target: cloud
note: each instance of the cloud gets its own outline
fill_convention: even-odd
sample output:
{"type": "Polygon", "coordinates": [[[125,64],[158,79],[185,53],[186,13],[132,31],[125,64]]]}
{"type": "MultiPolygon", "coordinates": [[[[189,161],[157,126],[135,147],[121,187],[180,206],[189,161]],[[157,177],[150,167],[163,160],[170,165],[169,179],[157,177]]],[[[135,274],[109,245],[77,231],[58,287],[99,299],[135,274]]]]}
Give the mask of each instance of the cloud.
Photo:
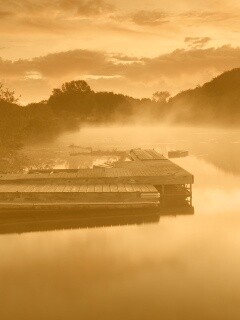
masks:
{"type": "Polygon", "coordinates": [[[202,48],[208,43],[212,40],[211,39],[210,37],[186,37],[184,41],[188,44],[189,47],[197,49],[202,48]]]}
{"type": "Polygon", "coordinates": [[[34,68],[36,70],[40,72],[45,76],[50,77],[57,77],[65,75],[77,74],[82,75],[89,74],[93,74],[109,73],[108,68],[109,64],[107,59],[107,55],[101,52],[85,50],[72,50],[74,51],[63,52],[52,54],[46,56],[33,59],[30,63],[34,68]]]}
{"type": "Polygon", "coordinates": [[[158,77],[162,75],[169,78],[176,78],[182,75],[190,76],[194,74],[210,70],[217,72],[222,72],[236,67],[240,67],[240,48],[234,48],[230,46],[223,46],[219,48],[197,49],[193,49],[189,50],[179,49],[167,54],[154,58],[148,58],[144,59],[144,64],[135,68],[130,67],[130,71],[132,71],[132,76],[138,78],[141,71],[143,76],[149,79],[158,77]]]}
{"type": "Polygon", "coordinates": [[[87,28],[97,28],[98,30],[101,25],[104,29],[104,24],[107,22],[108,18],[114,11],[114,6],[106,1],[104,0],[54,0],[50,1],[46,0],[23,0],[19,1],[11,0],[6,0],[1,6],[0,17],[1,21],[0,28],[0,35],[9,34],[14,34],[16,38],[20,34],[34,35],[35,33],[50,34],[77,34],[81,35],[82,30],[86,31],[87,28]]]}
{"type": "Polygon", "coordinates": [[[85,3],[82,3],[78,8],[78,14],[81,15],[87,15],[85,16],[94,15],[100,15],[106,13],[113,12],[115,7],[107,3],[102,0],[93,0],[85,3]]]}
{"type": "MultiPolygon", "coordinates": [[[[22,89],[24,81],[28,81],[28,88],[32,80],[43,87],[43,82],[46,82],[44,86],[49,88],[50,84],[55,86],[65,81],[76,79],[87,79],[95,85],[94,89],[111,90],[141,96],[148,95],[152,92],[158,89],[165,90],[175,93],[180,90],[195,86],[209,80],[214,76],[233,68],[240,67],[240,48],[235,48],[228,46],[224,46],[219,48],[195,49],[187,50],[179,49],[167,54],[152,58],[129,56],[122,54],[112,54],[98,51],[82,50],[74,50],[65,52],[61,52],[31,59],[26,59],[15,61],[9,61],[0,59],[0,72],[1,78],[16,83],[20,80],[22,89]]],[[[42,93],[39,91],[39,101],[42,93]]]]}
{"type": "Polygon", "coordinates": [[[129,68],[144,62],[142,58],[128,56],[120,54],[111,54],[99,51],[81,50],[73,50],[71,51],[61,52],[31,59],[23,59],[16,61],[11,61],[0,59],[0,74],[5,77],[24,77],[30,73],[38,73],[42,75],[42,77],[51,79],[71,77],[91,75],[104,76],[116,76],[120,75],[123,76],[127,75],[127,71],[129,68]]]}
{"type": "Polygon", "coordinates": [[[9,17],[13,15],[13,13],[9,11],[0,11],[0,19],[8,18],[9,17]]]}
{"type": "Polygon", "coordinates": [[[138,11],[138,12],[133,14],[131,18],[131,19],[135,24],[142,25],[157,26],[162,24],[168,22],[167,17],[167,16],[165,13],[156,11],[138,11]]]}
{"type": "Polygon", "coordinates": [[[190,1],[180,0],[182,10],[178,10],[174,9],[173,1],[169,0],[164,6],[156,3],[149,6],[152,10],[141,9],[144,7],[139,3],[129,4],[129,8],[133,8],[131,11],[126,9],[122,11],[119,9],[120,3],[115,0],[24,0],[18,1],[14,0],[6,0],[1,2],[0,18],[7,18],[12,19],[12,25],[5,26],[13,29],[16,24],[16,29],[22,24],[26,26],[28,23],[29,30],[38,28],[44,30],[48,29],[54,33],[56,28],[62,30],[69,27],[69,22],[72,20],[71,28],[79,31],[82,26],[74,23],[75,19],[90,19],[94,23],[102,18],[110,18],[119,24],[128,24],[131,22],[140,27],[154,27],[171,22],[181,28],[187,24],[198,24],[202,22],[213,24],[221,22],[239,19],[239,11],[235,10],[211,11],[212,5],[214,1],[210,1],[211,5],[208,6],[209,11],[191,10],[185,8],[191,8],[190,1]],[[55,28],[48,27],[52,25],[56,25],[55,28]]]}
{"type": "Polygon", "coordinates": [[[5,1],[1,3],[2,10],[3,10],[10,13],[9,14],[19,15],[36,14],[41,14],[42,12],[46,12],[47,10],[51,11],[53,7],[53,3],[57,3],[54,1],[50,2],[46,0],[38,1],[40,0],[23,0],[19,1],[11,0],[5,0],[5,1]]]}
{"type": "MultiPolygon", "coordinates": [[[[179,49],[167,54],[152,58],[129,56],[122,54],[113,54],[99,51],[83,50],[75,50],[50,54],[44,56],[31,59],[24,59],[16,61],[11,61],[0,59],[0,72],[3,77],[20,76],[24,77],[27,72],[39,72],[43,77],[50,78],[55,78],[67,76],[85,75],[92,74],[106,76],[112,76],[119,75],[133,79],[137,79],[145,77],[148,79],[153,79],[163,75],[167,77],[177,77],[183,74],[189,75],[200,72],[203,70],[210,70],[222,71],[240,66],[240,48],[234,48],[230,46],[224,46],[219,48],[195,49],[187,50],[183,49],[179,49]]],[[[191,41],[204,42],[203,39],[199,40],[193,40],[190,37],[191,41]]]]}
{"type": "Polygon", "coordinates": [[[144,27],[147,26],[151,27],[155,27],[166,23],[169,22],[170,14],[165,13],[165,12],[155,10],[149,11],[145,10],[142,10],[138,11],[129,13],[125,13],[119,14],[118,12],[112,15],[110,15],[110,18],[114,21],[118,23],[133,23],[136,25],[144,27]]]}
{"type": "Polygon", "coordinates": [[[114,10],[114,6],[108,3],[103,0],[54,0],[50,1],[44,0],[23,0],[19,1],[11,0],[5,0],[3,4],[4,12],[17,14],[21,16],[37,15],[46,14],[50,17],[52,14],[59,15],[74,15],[89,16],[93,16],[101,14],[108,12],[112,12],[114,10]]]}
{"type": "Polygon", "coordinates": [[[212,22],[212,23],[225,21],[239,19],[240,15],[238,10],[236,11],[232,11],[228,12],[224,11],[186,11],[180,14],[179,16],[190,19],[192,19],[204,22],[212,22]]]}

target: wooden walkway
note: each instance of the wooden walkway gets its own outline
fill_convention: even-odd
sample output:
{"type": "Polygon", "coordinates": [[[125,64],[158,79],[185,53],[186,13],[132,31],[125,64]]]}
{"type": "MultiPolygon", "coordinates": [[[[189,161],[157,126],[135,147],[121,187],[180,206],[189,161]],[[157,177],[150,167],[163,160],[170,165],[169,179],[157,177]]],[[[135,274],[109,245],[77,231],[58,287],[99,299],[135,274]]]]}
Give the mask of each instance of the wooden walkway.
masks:
{"type": "Polygon", "coordinates": [[[179,190],[185,192],[179,198],[191,196],[191,187],[184,187],[188,185],[191,186],[194,181],[193,175],[186,171],[158,153],[154,150],[145,150],[137,149],[129,151],[129,156],[133,161],[119,161],[115,163],[114,167],[110,168],[79,169],[67,171],[56,170],[23,174],[4,174],[0,175],[0,208],[13,207],[11,208],[35,206],[41,207],[52,206],[56,207],[60,206],[73,207],[79,206],[92,207],[90,206],[122,207],[157,206],[164,194],[164,190],[168,190],[171,185],[176,193],[176,186],[181,186],[179,190]]]}

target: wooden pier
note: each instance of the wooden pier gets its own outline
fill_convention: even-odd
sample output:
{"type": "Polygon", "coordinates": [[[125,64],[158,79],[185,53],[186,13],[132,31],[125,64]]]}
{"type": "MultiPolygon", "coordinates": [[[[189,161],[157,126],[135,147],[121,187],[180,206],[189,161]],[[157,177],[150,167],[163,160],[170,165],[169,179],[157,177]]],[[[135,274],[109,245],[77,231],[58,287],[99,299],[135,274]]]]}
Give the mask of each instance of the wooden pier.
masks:
{"type": "Polygon", "coordinates": [[[8,210],[9,209],[55,209],[64,208],[68,209],[79,208],[131,208],[154,207],[166,205],[170,203],[179,205],[181,203],[187,201],[191,206],[192,202],[192,185],[194,181],[193,175],[175,164],[154,150],[148,150],[134,149],[128,152],[129,161],[118,161],[114,163],[113,167],[86,169],[62,170],[48,170],[23,174],[4,174],[0,175],[0,209],[8,210]]]}

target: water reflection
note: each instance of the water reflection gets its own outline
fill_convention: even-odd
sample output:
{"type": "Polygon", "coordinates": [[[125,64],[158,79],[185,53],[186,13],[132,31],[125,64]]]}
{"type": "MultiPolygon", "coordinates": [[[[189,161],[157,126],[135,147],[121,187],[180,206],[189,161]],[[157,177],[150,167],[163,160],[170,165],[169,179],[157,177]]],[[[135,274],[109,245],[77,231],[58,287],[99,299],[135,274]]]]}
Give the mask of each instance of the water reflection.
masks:
{"type": "Polygon", "coordinates": [[[85,229],[116,226],[136,225],[140,225],[154,223],[159,223],[160,217],[168,216],[189,215],[194,214],[194,208],[187,204],[184,206],[171,208],[171,207],[158,208],[145,210],[141,209],[129,210],[92,210],[88,211],[52,212],[46,212],[46,211],[37,213],[36,211],[24,212],[5,212],[0,213],[0,234],[22,233],[59,230],[78,229],[85,229]]]}
{"type": "MultiPolygon", "coordinates": [[[[167,215],[178,214],[173,212],[155,216],[153,223],[146,223],[143,218],[128,227],[126,221],[119,227],[110,228],[78,229],[77,222],[70,219],[57,226],[55,221],[42,221],[43,230],[59,230],[55,232],[38,232],[4,235],[0,235],[0,305],[0,319],[40,320],[44,319],[59,320],[71,319],[142,320],[150,319],[177,320],[238,320],[240,316],[239,298],[240,294],[240,200],[239,165],[240,159],[239,146],[240,136],[239,132],[216,132],[196,129],[190,134],[191,130],[178,130],[166,131],[160,128],[140,130],[122,128],[118,129],[83,130],[74,141],[88,146],[93,143],[100,148],[122,147],[124,149],[135,147],[163,149],[163,145],[176,149],[189,149],[191,157],[176,159],[177,163],[195,175],[195,183],[193,187],[193,202],[195,210],[194,216],[185,216],[169,219],[167,215]]],[[[9,230],[15,232],[41,231],[36,217],[32,217],[29,225],[26,220],[19,230],[9,230]]],[[[16,216],[10,222],[16,227],[16,216]]],[[[68,144],[74,140],[70,136],[68,144]]]]}

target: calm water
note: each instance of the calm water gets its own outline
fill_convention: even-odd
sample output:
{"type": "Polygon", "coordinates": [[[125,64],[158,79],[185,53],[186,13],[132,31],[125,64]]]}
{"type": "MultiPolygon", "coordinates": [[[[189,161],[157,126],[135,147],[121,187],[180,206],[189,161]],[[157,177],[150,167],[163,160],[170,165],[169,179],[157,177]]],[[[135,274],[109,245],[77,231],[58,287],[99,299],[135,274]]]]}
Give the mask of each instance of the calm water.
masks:
{"type": "Polygon", "coordinates": [[[59,139],[59,144],[75,143],[79,145],[110,149],[112,148],[153,147],[163,153],[176,148],[187,149],[191,152],[189,157],[176,160],[176,162],[194,174],[193,203],[196,213],[190,216],[160,217],[159,223],[142,225],[53,231],[18,234],[0,235],[0,319],[52,319],[56,320],[67,319],[172,319],[205,319],[240,319],[240,131],[231,131],[199,129],[184,129],[125,127],[127,128],[114,128],[82,129],[78,134],[70,134],[59,139]]]}

